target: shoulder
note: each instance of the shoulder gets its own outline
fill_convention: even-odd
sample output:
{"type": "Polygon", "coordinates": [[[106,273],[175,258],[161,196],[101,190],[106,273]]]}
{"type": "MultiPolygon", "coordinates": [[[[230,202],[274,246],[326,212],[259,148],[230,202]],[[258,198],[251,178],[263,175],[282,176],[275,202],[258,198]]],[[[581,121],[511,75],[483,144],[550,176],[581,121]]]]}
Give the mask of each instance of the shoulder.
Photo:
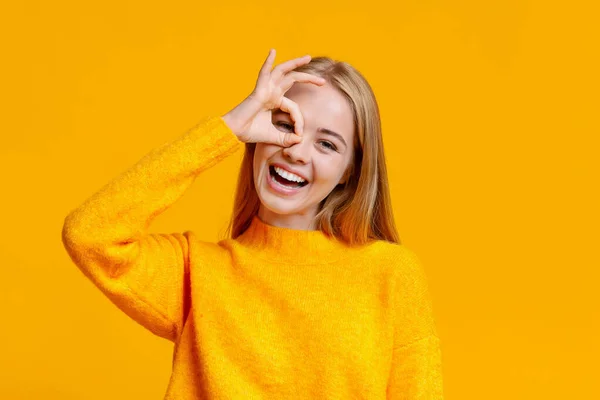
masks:
{"type": "Polygon", "coordinates": [[[370,250],[376,257],[379,261],[383,261],[400,274],[409,274],[417,272],[422,269],[421,261],[417,254],[411,249],[405,245],[386,241],[384,240],[378,240],[369,246],[370,250]]]}
{"type": "Polygon", "coordinates": [[[191,260],[199,258],[208,259],[212,261],[220,261],[224,262],[229,260],[231,256],[229,246],[227,246],[228,240],[221,240],[215,243],[210,241],[202,240],[194,231],[188,230],[182,234],[188,239],[189,247],[189,256],[191,260]]]}
{"type": "Polygon", "coordinates": [[[379,241],[373,246],[373,250],[379,255],[378,259],[389,269],[389,274],[393,281],[396,289],[406,293],[411,292],[422,292],[427,291],[427,276],[426,271],[420,258],[415,251],[403,244],[399,244],[385,241],[379,241]]]}

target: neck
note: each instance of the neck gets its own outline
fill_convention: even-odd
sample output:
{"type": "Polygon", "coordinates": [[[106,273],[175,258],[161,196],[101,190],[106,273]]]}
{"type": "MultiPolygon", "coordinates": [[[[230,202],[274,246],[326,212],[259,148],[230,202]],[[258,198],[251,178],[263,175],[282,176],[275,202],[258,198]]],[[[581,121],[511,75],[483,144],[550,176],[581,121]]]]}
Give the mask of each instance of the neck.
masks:
{"type": "Polygon", "coordinates": [[[320,230],[304,230],[272,225],[266,223],[256,214],[252,219],[250,226],[235,240],[256,257],[275,263],[295,264],[293,265],[327,263],[339,260],[348,254],[348,246],[342,242],[328,236],[320,230]]]}
{"type": "Polygon", "coordinates": [[[316,209],[306,210],[302,213],[284,214],[278,214],[273,212],[261,204],[257,214],[260,220],[269,225],[274,226],[302,230],[315,230],[317,229],[314,222],[314,218],[317,212],[316,209]]]}

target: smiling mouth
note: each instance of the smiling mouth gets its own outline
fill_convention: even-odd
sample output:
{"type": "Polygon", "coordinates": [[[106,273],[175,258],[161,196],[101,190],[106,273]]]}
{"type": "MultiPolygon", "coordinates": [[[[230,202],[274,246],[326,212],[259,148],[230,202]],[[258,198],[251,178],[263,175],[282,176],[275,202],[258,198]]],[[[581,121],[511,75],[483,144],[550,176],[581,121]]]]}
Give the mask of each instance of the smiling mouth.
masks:
{"type": "Polygon", "coordinates": [[[274,166],[270,164],[269,168],[269,172],[273,180],[282,185],[291,188],[298,188],[306,186],[309,183],[306,179],[305,181],[301,183],[293,181],[291,181],[279,175],[275,170],[274,166]]]}

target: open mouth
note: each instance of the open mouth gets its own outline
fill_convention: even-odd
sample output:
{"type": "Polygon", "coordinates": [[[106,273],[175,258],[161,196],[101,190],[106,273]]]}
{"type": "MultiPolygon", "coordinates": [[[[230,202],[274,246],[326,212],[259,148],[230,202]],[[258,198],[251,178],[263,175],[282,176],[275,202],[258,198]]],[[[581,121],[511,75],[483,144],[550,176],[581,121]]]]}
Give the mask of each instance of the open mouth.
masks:
{"type": "Polygon", "coordinates": [[[290,188],[300,188],[306,186],[309,182],[305,180],[304,182],[298,182],[289,180],[284,177],[280,175],[275,171],[275,167],[271,164],[269,167],[269,172],[273,180],[279,184],[285,187],[290,188]]]}

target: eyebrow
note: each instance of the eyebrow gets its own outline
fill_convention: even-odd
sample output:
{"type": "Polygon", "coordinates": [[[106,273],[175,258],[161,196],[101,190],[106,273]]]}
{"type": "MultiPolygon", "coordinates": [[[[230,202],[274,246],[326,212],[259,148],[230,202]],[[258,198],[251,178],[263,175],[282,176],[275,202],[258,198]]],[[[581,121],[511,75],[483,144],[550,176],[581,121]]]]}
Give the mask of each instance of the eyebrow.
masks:
{"type": "MultiPolygon", "coordinates": [[[[343,143],[346,148],[347,144],[343,137],[343,136],[336,132],[326,128],[319,128],[316,130],[322,133],[330,135],[335,137],[343,143]]],[[[281,114],[288,115],[290,115],[287,113],[280,109],[276,109],[272,110],[273,115],[281,114]]]]}

